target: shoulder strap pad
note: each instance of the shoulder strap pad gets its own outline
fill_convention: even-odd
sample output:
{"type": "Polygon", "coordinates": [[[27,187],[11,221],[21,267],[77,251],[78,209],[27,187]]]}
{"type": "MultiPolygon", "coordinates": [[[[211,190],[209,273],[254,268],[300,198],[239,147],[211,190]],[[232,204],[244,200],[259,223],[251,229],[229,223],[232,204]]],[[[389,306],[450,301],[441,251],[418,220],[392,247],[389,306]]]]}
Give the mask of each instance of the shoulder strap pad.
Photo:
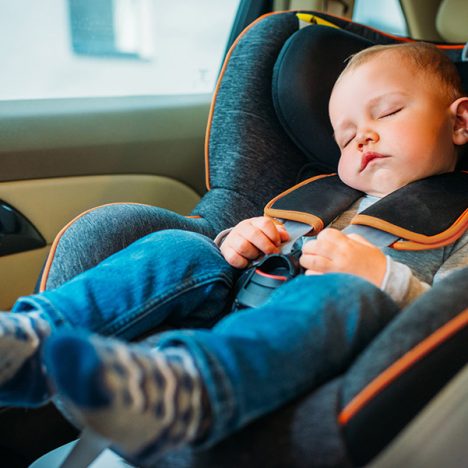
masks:
{"type": "MultiPolygon", "coordinates": [[[[468,172],[454,172],[431,177],[411,183],[383,198],[353,218],[352,224],[368,226],[394,235],[401,239],[391,246],[398,250],[425,250],[441,247],[453,243],[465,233],[468,226],[468,172]]],[[[268,216],[305,223],[312,227],[308,235],[316,234],[365,194],[347,186],[334,174],[313,177],[306,180],[277,196],[266,205],[264,212],[268,216]]]]}
{"type": "Polygon", "coordinates": [[[456,172],[434,176],[411,183],[383,198],[367,209],[353,218],[352,224],[364,225],[379,229],[397,236],[402,239],[391,246],[398,250],[423,250],[441,247],[453,243],[465,233],[468,226],[468,173],[462,172],[456,172]]]}
{"type": "Polygon", "coordinates": [[[310,234],[316,234],[336,218],[336,216],[343,212],[358,199],[363,196],[362,192],[353,189],[344,184],[335,174],[329,174],[313,177],[302,182],[283,192],[270,201],[264,208],[265,215],[276,218],[295,221],[309,224],[312,228],[310,234]]]}

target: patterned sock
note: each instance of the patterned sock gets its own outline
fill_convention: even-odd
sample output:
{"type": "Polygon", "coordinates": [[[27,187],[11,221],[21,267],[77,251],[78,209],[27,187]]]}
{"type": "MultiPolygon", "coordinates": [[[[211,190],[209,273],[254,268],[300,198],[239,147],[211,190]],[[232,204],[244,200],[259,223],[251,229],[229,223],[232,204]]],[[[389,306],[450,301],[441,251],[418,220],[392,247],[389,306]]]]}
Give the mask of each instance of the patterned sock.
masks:
{"type": "Polygon", "coordinates": [[[0,405],[9,406],[25,406],[30,407],[39,406],[47,402],[51,395],[49,389],[47,379],[41,363],[40,349],[45,340],[50,334],[51,330],[50,326],[42,312],[14,313],[8,313],[0,312],[0,405]]]}
{"type": "Polygon", "coordinates": [[[79,335],[68,332],[61,332],[50,337],[46,344],[44,356],[48,373],[60,396],[76,419],[110,441],[132,461],[138,464],[150,464],[165,450],[196,440],[209,415],[202,393],[203,389],[200,375],[189,352],[185,348],[176,347],[159,350],[139,345],[131,345],[112,339],[98,337],[94,335],[79,335]]]}

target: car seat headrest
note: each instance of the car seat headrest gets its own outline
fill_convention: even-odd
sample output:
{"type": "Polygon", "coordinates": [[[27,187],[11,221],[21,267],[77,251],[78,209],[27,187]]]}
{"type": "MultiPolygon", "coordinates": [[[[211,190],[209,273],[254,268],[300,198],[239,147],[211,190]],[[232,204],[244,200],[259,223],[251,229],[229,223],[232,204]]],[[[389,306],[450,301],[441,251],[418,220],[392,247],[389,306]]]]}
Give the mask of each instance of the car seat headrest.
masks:
{"type": "MultiPolygon", "coordinates": [[[[333,138],[333,132],[328,115],[328,102],[334,82],[345,65],[345,60],[350,56],[375,43],[361,36],[342,29],[316,25],[299,29],[286,41],[278,57],[273,71],[272,90],[272,97],[277,116],[287,134],[308,158],[317,170],[327,172],[336,172],[339,156],[339,149],[333,138]]],[[[467,150],[462,159],[462,168],[466,169],[468,165],[467,150]]],[[[460,72],[466,71],[467,62],[457,64],[460,72]],[[460,64],[465,67],[460,70],[460,64]]],[[[462,74],[465,89],[467,88],[466,77],[462,74]]],[[[389,41],[387,36],[386,43],[399,41],[389,41]]]]}
{"type": "Polygon", "coordinates": [[[448,42],[460,43],[468,41],[468,30],[467,26],[468,12],[468,2],[465,0],[442,0],[437,13],[436,20],[436,29],[443,39],[448,42]]]}
{"type": "Polygon", "coordinates": [[[344,67],[346,58],[364,48],[371,46],[371,42],[353,33],[324,26],[314,26],[301,29],[292,35],[285,44],[276,62],[273,74],[272,90],[274,106],[278,117],[284,129],[295,143],[318,168],[327,171],[336,171],[340,151],[333,138],[333,131],[328,116],[328,101],[334,82],[344,67]]]}

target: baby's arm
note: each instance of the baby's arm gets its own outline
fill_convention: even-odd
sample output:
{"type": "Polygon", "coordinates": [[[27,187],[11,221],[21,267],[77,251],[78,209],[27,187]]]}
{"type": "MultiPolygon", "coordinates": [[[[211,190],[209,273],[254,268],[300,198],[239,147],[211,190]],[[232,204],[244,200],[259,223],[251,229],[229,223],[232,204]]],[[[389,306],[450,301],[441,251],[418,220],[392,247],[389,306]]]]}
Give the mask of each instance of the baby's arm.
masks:
{"type": "Polygon", "coordinates": [[[263,216],[247,219],[242,221],[234,227],[224,239],[220,247],[221,253],[229,264],[236,268],[244,268],[253,260],[264,254],[278,253],[280,250],[280,245],[289,239],[289,235],[283,226],[275,223],[272,218],[263,216]]]}

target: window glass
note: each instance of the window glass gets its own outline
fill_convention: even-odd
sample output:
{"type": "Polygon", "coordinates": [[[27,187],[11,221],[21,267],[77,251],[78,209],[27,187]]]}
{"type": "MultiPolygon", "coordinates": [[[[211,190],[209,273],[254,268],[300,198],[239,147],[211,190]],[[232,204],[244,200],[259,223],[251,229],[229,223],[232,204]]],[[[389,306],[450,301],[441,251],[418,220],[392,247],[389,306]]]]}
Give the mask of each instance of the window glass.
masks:
{"type": "Polygon", "coordinates": [[[39,0],[0,1],[0,55],[2,66],[0,77],[0,100],[77,97],[170,94],[207,93],[213,90],[234,19],[241,0],[39,0]]]}
{"type": "Polygon", "coordinates": [[[353,16],[353,21],[370,26],[375,28],[395,35],[408,36],[408,31],[406,21],[403,14],[399,0],[378,0],[378,3],[374,0],[355,0],[353,16]]]}

